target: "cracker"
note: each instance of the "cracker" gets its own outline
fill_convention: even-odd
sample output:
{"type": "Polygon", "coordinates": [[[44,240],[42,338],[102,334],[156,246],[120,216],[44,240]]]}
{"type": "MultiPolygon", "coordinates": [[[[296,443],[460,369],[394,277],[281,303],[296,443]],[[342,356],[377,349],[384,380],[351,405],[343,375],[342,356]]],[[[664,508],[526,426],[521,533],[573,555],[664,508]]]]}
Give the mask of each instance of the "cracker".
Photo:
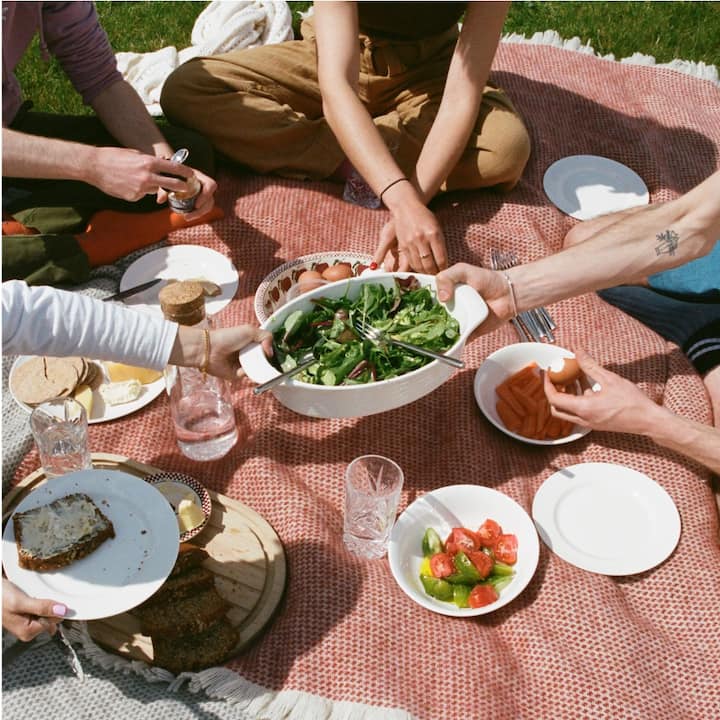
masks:
{"type": "Polygon", "coordinates": [[[72,393],[78,382],[78,370],[81,364],[77,362],[80,358],[33,357],[15,369],[10,379],[10,388],[13,393],[20,401],[30,405],[36,405],[60,397],[66,397],[72,393]]]}

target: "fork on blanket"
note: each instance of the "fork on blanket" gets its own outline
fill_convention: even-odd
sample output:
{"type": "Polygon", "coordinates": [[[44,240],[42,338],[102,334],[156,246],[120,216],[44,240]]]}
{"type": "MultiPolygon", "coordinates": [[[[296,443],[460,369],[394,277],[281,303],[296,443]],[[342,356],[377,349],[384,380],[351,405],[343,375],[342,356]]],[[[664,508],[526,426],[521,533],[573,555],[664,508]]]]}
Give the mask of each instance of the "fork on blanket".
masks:
{"type": "MultiPolygon", "coordinates": [[[[551,343],[555,342],[553,331],[557,327],[545,308],[541,307],[521,312],[511,320],[522,341],[531,340],[538,342],[545,340],[551,343]]],[[[518,257],[512,252],[503,253],[495,249],[491,249],[491,266],[493,270],[506,270],[518,264],[518,257]]]]}

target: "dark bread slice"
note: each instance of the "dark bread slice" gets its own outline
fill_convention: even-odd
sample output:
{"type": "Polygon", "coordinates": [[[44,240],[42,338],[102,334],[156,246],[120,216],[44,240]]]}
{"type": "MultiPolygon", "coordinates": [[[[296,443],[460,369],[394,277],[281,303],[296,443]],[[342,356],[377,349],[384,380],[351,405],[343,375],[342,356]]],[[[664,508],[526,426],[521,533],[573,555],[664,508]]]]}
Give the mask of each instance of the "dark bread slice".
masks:
{"type": "Polygon", "coordinates": [[[133,614],[140,620],[142,633],[149,636],[169,638],[196,634],[203,631],[218,621],[229,609],[229,605],[218,593],[214,586],[208,589],[180,600],[171,604],[161,603],[155,603],[148,607],[139,606],[133,610],[133,614]]]}
{"type": "Polygon", "coordinates": [[[222,618],[202,632],[194,635],[174,638],[153,637],[153,644],[154,656],[153,664],[164,668],[175,674],[183,672],[192,672],[197,671],[220,664],[229,659],[239,639],[239,635],[237,631],[226,618],[222,618]]]}
{"type": "Polygon", "coordinates": [[[28,570],[43,571],[60,569],[92,553],[106,540],[115,537],[114,525],[101,511],[87,494],[75,493],[57,499],[50,503],[27,511],[16,513],[13,517],[14,533],[20,566],[28,570]]]}
{"type": "Polygon", "coordinates": [[[196,594],[215,586],[215,577],[213,573],[202,567],[194,567],[179,575],[170,578],[147,600],[138,607],[149,611],[156,610],[162,612],[163,606],[175,603],[192,595],[196,594]]]}
{"type": "Polygon", "coordinates": [[[197,546],[187,542],[180,543],[177,559],[168,577],[173,578],[183,573],[192,568],[198,567],[209,555],[206,550],[197,546]]]}

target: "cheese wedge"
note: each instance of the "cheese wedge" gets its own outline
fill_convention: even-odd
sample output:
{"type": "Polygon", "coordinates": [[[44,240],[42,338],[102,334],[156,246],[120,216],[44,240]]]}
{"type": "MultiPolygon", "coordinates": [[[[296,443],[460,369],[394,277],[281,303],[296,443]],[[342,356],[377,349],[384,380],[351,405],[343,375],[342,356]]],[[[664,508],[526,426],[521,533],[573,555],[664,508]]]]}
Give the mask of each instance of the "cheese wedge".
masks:
{"type": "Polygon", "coordinates": [[[148,384],[153,382],[162,377],[162,372],[150,369],[132,366],[114,362],[106,361],[104,364],[107,375],[111,383],[115,383],[135,379],[142,384],[148,384]]]}
{"type": "Polygon", "coordinates": [[[115,382],[101,385],[99,391],[106,404],[113,405],[118,405],[133,401],[139,397],[142,389],[141,383],[136,379],[132,379],[121,382],[115,382]]]}
{"type": "Polygon", "coordinates": [[[93,401],[93,390],[87,385],[79,385],[75,390],[73,395],[74,399],[82,405],[85,409],[88,420],[92,417],[93,401]]]}

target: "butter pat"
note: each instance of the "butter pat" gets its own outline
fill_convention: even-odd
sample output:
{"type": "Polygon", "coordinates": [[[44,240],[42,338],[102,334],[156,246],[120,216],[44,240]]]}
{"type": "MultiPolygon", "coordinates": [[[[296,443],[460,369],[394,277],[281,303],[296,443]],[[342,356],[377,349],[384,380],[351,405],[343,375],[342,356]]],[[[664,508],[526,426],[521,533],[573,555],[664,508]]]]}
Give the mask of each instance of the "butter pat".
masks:
{"type": "Polygon", "coordinates": [[[132,379],[124,381],[106,384],[100,386],[99,391],[106,404],[113,405],[117,405],[130,402],[138,398],[142,389],[142,384],[136,379],[132,379]]]}
{"type": "Polygon", "coordinates": [[[179,529],[181,533],[194,529],[204,522],[205,518],[201,508],[193,501],[192,496],[186,496],[179,503],[177,509],[177,514],[179,529]]]}

